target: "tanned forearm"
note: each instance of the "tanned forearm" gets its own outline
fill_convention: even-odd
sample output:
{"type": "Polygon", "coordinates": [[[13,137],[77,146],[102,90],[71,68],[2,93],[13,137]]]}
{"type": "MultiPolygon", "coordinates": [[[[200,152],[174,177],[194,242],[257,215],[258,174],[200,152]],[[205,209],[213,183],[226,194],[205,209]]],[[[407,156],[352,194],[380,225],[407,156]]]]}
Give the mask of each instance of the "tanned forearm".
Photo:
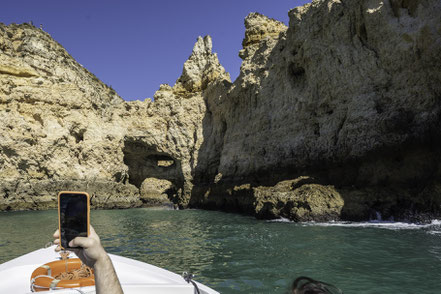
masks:
{"type": "Polygon", "coordinates": [[[95,280],[96,294],[124,294],[121,287],[117,276],[110,258],[106,253],[105,255],[96,261],[93,267],[94,269],[95,280]]]}
{"type": "MultiPolygon", "coordinates": [[[[123,294],[123,292],[114,268],[110,258],[102,246],[99,237],[92,226],[90,226],[90,233],[88,237],[77,237],[71,241],[70,240],[69,246],[77,249],[72,249],[84,264],[94,269],[96,292],[98,294],[123,294]]],[[[53,236],[55,238],[54,243],[60,245],[60,234],[57,229],[53,236]]],[[[56,251],[60,251],[60,246],[57,246],[56,251]]]]}

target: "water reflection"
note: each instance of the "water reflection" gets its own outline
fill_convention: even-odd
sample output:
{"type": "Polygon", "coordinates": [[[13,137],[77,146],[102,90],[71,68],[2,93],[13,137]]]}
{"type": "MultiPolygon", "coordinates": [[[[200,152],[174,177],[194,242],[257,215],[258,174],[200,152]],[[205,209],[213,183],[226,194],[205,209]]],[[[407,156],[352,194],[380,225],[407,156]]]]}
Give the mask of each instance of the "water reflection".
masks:
{"type": "Polygon", "coordinates": [[[135,209],[128,211],[117,211],[114,217],[111,211],[96,211],[93,218],[97,231],[103,236],[102,240],[103,244],[110,252],[132,258],[151,263],[178,273],[188,271],[200,275],[207,267],[213,264],[213,260],[221,249],[220,240],[211,240],[209,236],[211,228],[205,224],[207,220],[201,219],[200,214],[188,211],[183,219],[180,211],[173,212],[166,220],[161,217],[163,211],[144,209],[135,209]]]}
{"type": "Polygon", "coordinates": [[[58,225],[58,218],[57,211],[54,210],[50,211],[16,212],[0,213],[0,222],[1,226],[0,235],[0,263],[4,262],[32,251],[42,248],[49,242],[53,240],[52,235],[58,225]]]}

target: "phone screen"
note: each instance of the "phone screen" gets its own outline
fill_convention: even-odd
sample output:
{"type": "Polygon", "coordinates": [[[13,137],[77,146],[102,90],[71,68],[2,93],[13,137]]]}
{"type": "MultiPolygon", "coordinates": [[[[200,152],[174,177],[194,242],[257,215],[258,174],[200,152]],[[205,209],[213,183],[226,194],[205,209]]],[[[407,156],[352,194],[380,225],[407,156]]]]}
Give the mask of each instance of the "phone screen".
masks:
{"type": "Polygon", "coordinates": [[[65,193],[59,193],[59,215],[61,247],[65,249],[71,248],[68,244],[73,239],[78,236],[83,237],[88,237],[88,228],[89,224],[88,220],[89,208],[89,198],[87,194],[65,193]]]}

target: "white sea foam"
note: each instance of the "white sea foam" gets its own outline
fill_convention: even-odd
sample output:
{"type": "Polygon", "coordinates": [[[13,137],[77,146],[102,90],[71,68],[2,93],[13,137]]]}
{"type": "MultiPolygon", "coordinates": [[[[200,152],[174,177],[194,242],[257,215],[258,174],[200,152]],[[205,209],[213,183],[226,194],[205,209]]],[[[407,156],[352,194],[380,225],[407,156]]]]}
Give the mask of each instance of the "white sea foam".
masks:
{"type": "Polygon", "coordinates": [[[306,226],[322,226],[345,227],[350,227],[371,228],[379,228],[395,230],[406,229],[419,229],[431,226],[431,224],[424,225],[411,223],[397,222],[382,222],[375,221],[371,222],[339,222],[317,223],[301,223],[301,225],[306,226]]]}
{"type": "Polygon", "coordinates": [[[441,226],[441,220],[432,220],[431,225],[434,225],[441,226]]]}
{"type": "MultiPolygon", "coordinates": [[[[441,234],[441,220],[432,220],[431,223],[425,224],[409,223],[403,222],[381,221],[355,222],[334,221],[328,222],[301,222],[296,224],[303,226],[310,226],[333,227],[363,228],[377,228],[395,230],[404,230],[427,229],[433,229],[427,232],[433,234],[441,234]]],[[[296,223],[288,219],[284,218],[270,220],[267,222],[296,223]]]]}
{"type": "Polygon", "coordinates": [[[286,218],[280,217],[282,218],[268,220],[267,222],[275,222],[290,223],[294,223],[294,222],[286,218]]]}

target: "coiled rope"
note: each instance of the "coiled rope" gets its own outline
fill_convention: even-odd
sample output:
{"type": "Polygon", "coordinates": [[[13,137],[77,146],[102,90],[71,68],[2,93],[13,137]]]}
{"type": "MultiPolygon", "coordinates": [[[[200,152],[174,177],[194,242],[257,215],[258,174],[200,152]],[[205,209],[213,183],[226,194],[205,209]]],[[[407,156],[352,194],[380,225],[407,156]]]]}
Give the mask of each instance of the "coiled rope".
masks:
{"type": "MultiPolygon", "coordinates": [[[[93,272],[91,268],[84,264],[81,264],[81,267],[79,269],[75,269],[71,271],[68,271],[68,261],[70,253],[67,251],[60,251],[61,260],[65,260],[66,268],[65,272],[61,272],[61,273],[54,277],[51,274],[51,270],[52,269],[48,268],[48,275],[39,275],[35,277],[31,280],[31,285],[30,287],[32,292],[35,292],[35,288],[43,289],[47,289],[47,287],[40,286],[35,284],[36,280],[40,278],[44,277],[52,279],[51,285],[49,286],[50,290],[64,289],[64,287],[57,287],[57,285],[60,281],[67,280],[74,280],[84,278],[88,278],[92,276],[93,272]]],[[[85,294],[85,292],[75,288],[69,288],[80,293],[85,294]]],[[[46,244],[45,248],[52,246],[52,241],[51,243],[46,244]]],[[[41,267],[45,267],[44,265],[41,267]]]]}

